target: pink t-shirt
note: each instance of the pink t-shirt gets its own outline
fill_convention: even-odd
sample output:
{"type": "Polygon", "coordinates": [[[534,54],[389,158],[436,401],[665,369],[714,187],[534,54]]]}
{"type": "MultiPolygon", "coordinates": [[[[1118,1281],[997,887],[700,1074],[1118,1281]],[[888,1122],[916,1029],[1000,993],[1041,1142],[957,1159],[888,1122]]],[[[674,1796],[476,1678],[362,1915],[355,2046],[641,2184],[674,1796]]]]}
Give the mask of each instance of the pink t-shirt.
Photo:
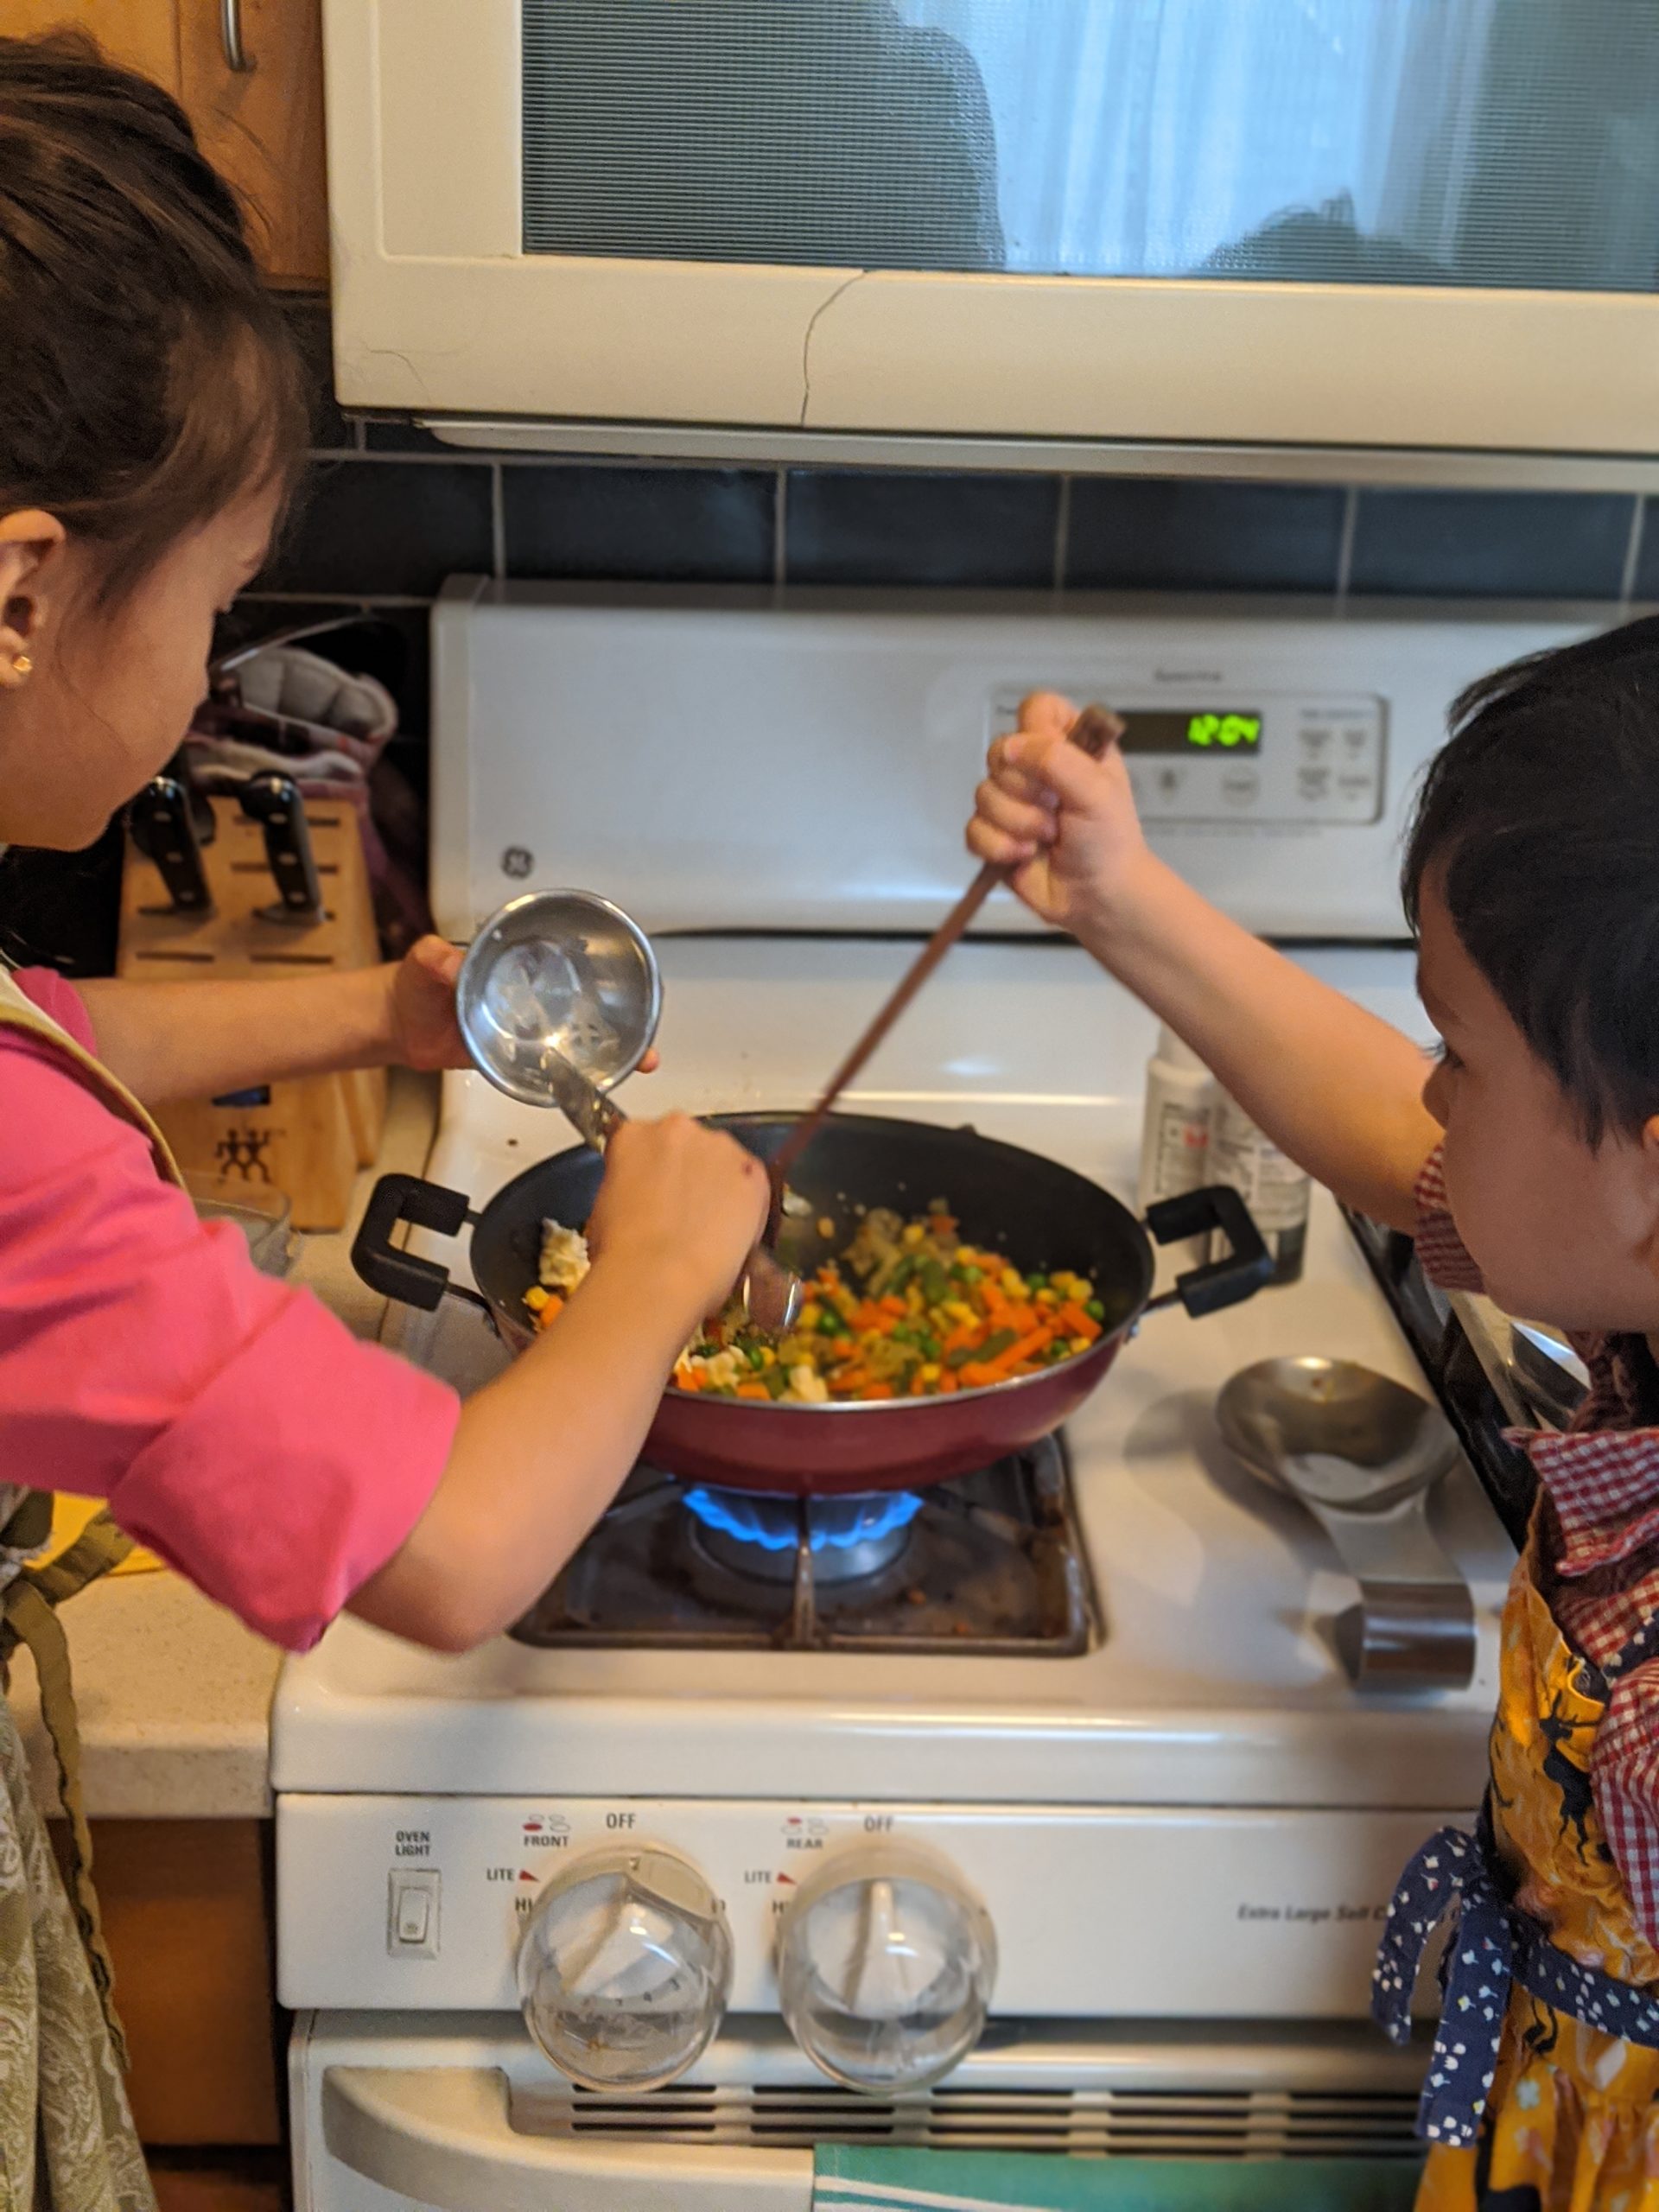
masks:
{"type": "MultiPolygon", "coordinates": [[[[459,1402],[445,1385],[351,1333],[313,1297],[258,1274],[233,1224],[201,1224],[186,1195],[159,1179],[144,1137],[102,1103],[50,1045],[0,1027],[0,1479],[107,1499],[118,1524],[268,1638],[295,1650],[308,1647],[356,1590],[397,1551],[429,1501],[451,1448],[459,1402]]],[[[25,971],[14,980],[87,1051],[96,1045],[84,1003],[70,986],[46,971],[25,971]]]]}

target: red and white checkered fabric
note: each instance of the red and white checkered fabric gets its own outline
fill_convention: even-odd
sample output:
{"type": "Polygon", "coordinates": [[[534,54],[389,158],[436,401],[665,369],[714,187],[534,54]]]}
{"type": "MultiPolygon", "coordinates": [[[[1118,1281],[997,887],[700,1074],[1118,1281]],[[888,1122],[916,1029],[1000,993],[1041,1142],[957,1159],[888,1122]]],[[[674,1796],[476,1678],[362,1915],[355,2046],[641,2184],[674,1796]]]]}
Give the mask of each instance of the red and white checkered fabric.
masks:
{"type": "MultiPolygon", "coordinates": [[[[1592,1748],[1591,1785],[1605,1833],[1644,1936],[1659,1948],[1659,1428],[1644,1426],[1644,1375],[1651,1384],[1651,1363],[1641,1338],[1606,1336],[1574,1340],[1591,1375],[1591,1391],[1567,1435],[1512,1432],[1534,1464],[1548,1502],[1540,1551],[1551,1573],[1546,1595],[1563,1635],[1611,1679],[1608,1706],[1592,1748]]],[[[1437,1149],[1419,1177],[1417,1255],[1428,1278],[1447,1288],[1479,1290],[1480,1272],[1460,1241],[1446,1205],[1440,1154],[1437,1149]]]]}

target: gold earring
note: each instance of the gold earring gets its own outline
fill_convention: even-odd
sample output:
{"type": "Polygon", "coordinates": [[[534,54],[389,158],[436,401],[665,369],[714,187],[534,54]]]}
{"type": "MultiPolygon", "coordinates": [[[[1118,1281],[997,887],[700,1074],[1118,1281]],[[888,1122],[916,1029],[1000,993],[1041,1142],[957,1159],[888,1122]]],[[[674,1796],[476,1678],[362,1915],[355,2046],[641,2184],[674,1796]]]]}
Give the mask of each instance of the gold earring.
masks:
{"type": "Polygon", "coordinates": [[[28,652],[21,652],[15,656],[12,664],[12,674],[19,680],[24,680],[32,674],[34,667],[32,657],[28,652]]]}

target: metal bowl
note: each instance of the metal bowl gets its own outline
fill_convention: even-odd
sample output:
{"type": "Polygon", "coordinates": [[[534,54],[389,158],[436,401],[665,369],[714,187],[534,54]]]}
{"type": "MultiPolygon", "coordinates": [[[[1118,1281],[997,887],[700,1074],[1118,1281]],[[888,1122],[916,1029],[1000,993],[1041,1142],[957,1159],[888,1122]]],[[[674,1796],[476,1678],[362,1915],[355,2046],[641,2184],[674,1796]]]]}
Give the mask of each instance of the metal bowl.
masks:
{"type": "Polygon", "coordinates": [[[582,1071],[598,1087],[607,1090],[636,1070],[650,1048],[661,1015],[661,977],[650,941],[626,913],[595,893],[563,890],[525,893],[505,905],[480,929],[463,962],[456,986],[457,1015],[474,1065],[498,1088],[523,1103],[554,1109],[557,1103],[545,1077],[549,1050],[582,1071]]]}

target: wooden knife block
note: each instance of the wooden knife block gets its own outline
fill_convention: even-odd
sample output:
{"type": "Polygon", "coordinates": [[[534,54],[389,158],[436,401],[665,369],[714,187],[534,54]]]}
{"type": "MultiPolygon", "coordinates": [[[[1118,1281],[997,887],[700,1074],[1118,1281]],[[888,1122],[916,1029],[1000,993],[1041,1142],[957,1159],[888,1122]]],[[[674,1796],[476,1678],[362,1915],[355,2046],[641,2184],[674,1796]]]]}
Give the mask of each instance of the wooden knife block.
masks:
{"type": "MultiPolygon", "coordinates": [[[[270,917],[278,902],[259,825],[244,817],[233,798],[213,800],[217,835],[201,853],[214,911],[199,918],[173,910],[156,868],[128,841],[124,872],[118,974],[135,980],[170,981],[290,978],[331,969],[358,969],[379,962],[370,890],[356,817],[349,806],[308,802],[307,816],[326,912],[321,923],[299,925],[270,917]]],[[[379,1149],[386,1107],[384,1070],[277,1082],[219,1100],[168,1105],[156,1117],[182,1168],[210,1181],[232,1203],[251,1188],[275,1188],[288,1197],[296,1229],[327,1231],[345,1224],[356,1172],[372,1164],[379,1149]]]]}

